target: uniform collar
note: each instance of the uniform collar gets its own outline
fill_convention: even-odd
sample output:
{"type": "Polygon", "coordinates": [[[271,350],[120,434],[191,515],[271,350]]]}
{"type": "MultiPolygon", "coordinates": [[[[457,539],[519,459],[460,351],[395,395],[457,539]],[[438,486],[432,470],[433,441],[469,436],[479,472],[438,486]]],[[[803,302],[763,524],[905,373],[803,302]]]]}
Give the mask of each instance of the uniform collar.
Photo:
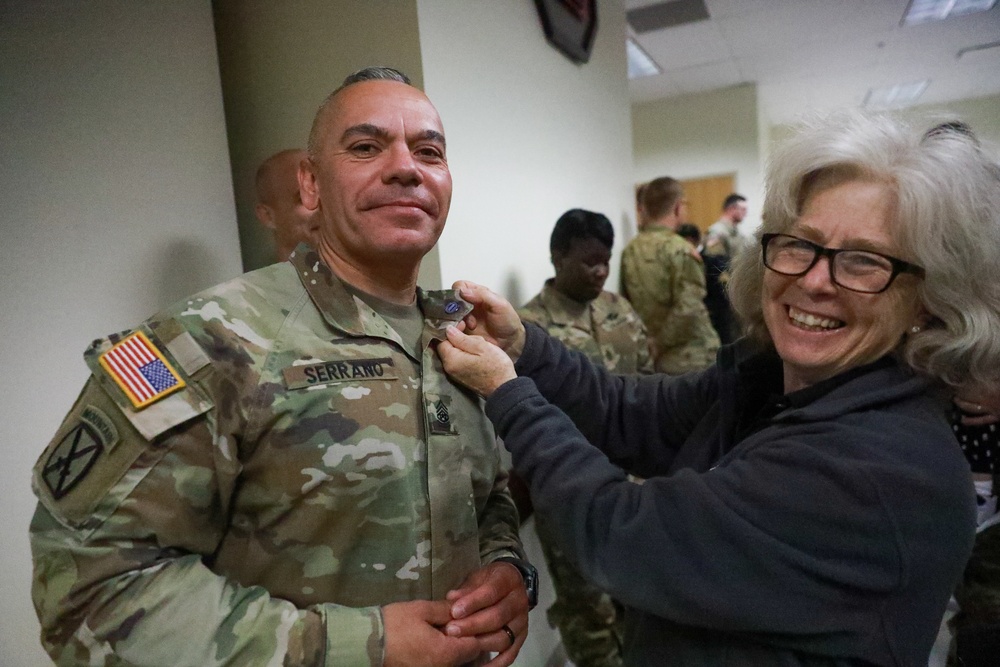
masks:
{"type": "MultiPolygon", "coordinates": [[[[331,326],[351,336],[384,338],[395,342],[405,350],[405,346],[398,333],[374,310],[365,302],[348,291],[341,280],[322,259],[315,249],[306,244],[300,244],[290,256],[288,261],[294,266],[301,283],[326,322],[331,326]]],[[[424,316],[424,332],[422,338],[422,347],[426,347],[432,339],[444,340],[446,327],[461,320],[468,311],[456,290],[436,290],[426,291],[417,286],[417,302],[424,316]]]]}
{"type": "Polygon", "coordinates": [[[660,225],[650,225],[641,230],[640,234],[649,234],[656,233],[673,235],[677,233],[671,228],[660,225]]]}
{"type": "Polygon", "coordinates": [[[572,326],[586,330],[590,330],[592,301],[585,303],[581,303],[559,292],[554,286],[554,279],[549,278],[545,283],[540,295],[541,302],[551,318],[553,323],[562,326],[572,326]]]}
{"type": "Polygon", "coordinates": [[[738,232],[736,224],[731,221],[725,217],[721,217],[717,220],[717,224],[721,224],[726,229],[729,236],[736,236],[738,232]]]}

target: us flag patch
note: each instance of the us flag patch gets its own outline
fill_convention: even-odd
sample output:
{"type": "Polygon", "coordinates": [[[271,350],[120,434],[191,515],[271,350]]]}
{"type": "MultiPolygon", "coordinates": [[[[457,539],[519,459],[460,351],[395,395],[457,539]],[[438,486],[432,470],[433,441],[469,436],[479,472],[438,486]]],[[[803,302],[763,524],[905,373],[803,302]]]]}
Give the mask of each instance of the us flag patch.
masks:
{"type": "Polygon", "coordinates": [[[156,347],[142,331],[131,334],[100,356],[99,363],[128,397],[136,409],[141,409],[185,386],[185,382],[156,347]]]}

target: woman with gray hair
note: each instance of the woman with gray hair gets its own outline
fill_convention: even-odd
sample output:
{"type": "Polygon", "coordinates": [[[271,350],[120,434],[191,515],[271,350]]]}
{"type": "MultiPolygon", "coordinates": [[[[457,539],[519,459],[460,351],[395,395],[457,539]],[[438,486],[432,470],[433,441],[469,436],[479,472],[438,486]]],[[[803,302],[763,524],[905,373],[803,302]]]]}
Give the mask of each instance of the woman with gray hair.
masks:
{"type": "Polygon", "coordinates": [[[586,576],[627,606],[625,660],[628,665],[925,665],[943,613],[971,549],[975,522],[975,501],[968,467],[945,418],[948,388],[1000,387],[1000,343],[990,334],[1000,328],[1000,197],[995,166],[975,142],[958,131],[924,135],[890,118],[847,115],[803,127],[772,159],[758,251],[739,257],[730,285],[749,336],[721,350],[713,368],[679,377],[610,375],[531,326],[523,326],[504,299],[472,283],[455,284],[476,308],[465,323],[470,336],[454,328],[438,350],[447,371],[480,395],[538,509],[552,517],[563,545],[586,576]],[[628,481],[627,472],[647,479],[641,486],[628,481]]]}

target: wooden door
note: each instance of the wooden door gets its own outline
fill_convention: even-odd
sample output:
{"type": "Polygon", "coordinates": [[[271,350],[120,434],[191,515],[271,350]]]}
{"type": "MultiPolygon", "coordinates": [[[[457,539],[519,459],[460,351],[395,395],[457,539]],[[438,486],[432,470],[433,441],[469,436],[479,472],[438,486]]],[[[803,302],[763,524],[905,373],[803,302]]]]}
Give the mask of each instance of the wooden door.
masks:
{"type": "Polygon", "coordinates": [[[724,175],[681,181],[688,203],[687,212],[688,221],[694,224],[704,233],[708,227],[718,219],[722,211],[722,205],[726,197],[735,191],[735,173],[724,175]]]}

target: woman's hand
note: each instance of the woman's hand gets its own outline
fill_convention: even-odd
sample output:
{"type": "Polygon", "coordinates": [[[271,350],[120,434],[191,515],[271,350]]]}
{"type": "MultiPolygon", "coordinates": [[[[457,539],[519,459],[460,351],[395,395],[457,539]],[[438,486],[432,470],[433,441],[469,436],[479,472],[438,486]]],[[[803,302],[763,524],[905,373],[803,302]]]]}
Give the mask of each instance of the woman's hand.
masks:
{"type": "MultiPolygon", "coordinates": [[[[467,335],[454,326],[446,329],[447,340],[439,342],[437,352],[442,361],[445,371],[454,379],[483,397],[488,398],[496,388],[508,381],[517,377],[510,357],[496,345],[482,337],[467,335]]],[[[523,342],[523,327],[521,333],[523,342]]]]}
{"type": "Polygon", "coordinates": [[[456,281],[452,288],[460,290],[461,297],[475,306],[473,310],[465,319],[467,333],[483,338],[506,352],[512,361],[517,361],[523,349],[525,337],[524,327],[514,308],[507,300],[485,287],[468,281],[456,281]]]}
{"type": "Polygon", "coordinates": [[[962,425],[973,426],[997,423],[1000,419],[1000,390],[994,389],[990,390],[981,388],[963,389],[956,394],[953,401],[963,414],[961,418],[962,425]]]}

